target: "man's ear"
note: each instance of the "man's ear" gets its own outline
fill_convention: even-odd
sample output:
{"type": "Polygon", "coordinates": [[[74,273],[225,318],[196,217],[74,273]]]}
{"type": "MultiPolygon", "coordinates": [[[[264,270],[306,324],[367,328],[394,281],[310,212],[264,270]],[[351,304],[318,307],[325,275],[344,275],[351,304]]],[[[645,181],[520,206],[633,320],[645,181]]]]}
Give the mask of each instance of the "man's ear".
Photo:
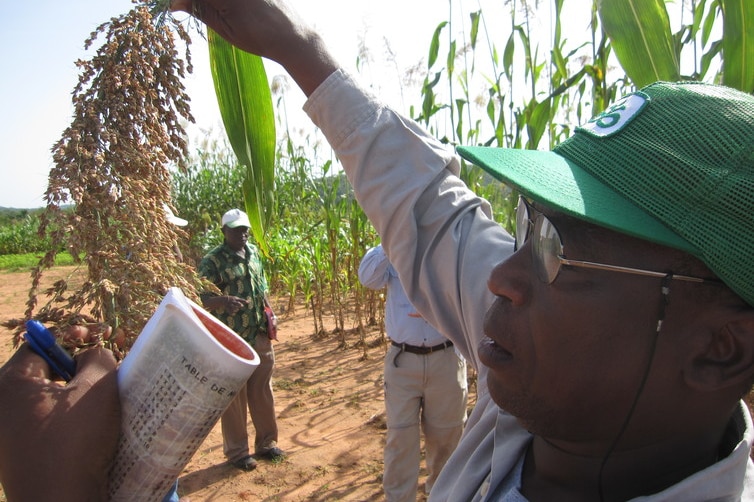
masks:
{"type": "Polygon", "coordinates": [[[754,379],[754,310],[748,310],[740,313],[716,330],[707,333],[705,344],[700,344],[685,374],[685,378],[688,385],[697,390],[703,392],[718,391],[722,389],[739,387],[743,390],[745,386],[749,386],[754,379]]]}

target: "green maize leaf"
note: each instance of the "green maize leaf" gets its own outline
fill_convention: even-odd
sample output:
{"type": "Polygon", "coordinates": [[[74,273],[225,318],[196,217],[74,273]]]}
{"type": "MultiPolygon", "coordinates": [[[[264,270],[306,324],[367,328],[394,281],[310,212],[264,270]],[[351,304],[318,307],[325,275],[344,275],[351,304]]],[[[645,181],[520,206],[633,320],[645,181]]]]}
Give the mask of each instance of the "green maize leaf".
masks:
{"type": "Polygon", "coordinates": [[[724,21],[722,47],[724,61],[723,72],[723,84],[749,93],[754,92],[754,2],[750,0],[722,0],[724,21]]]}
{"type": "Polygon", "coordinates": [[[551,99],[546,99],[539,103],[533,98],[526,108],[527,119],[526,124],[527,131],[530,138],[526,147],[535,150],[548,126],[551,110],[551,99]]]}
{"type": "Polygon", "coordinates": [[[443,21],[436,27],[431,40],[428,58],[428,63],[427,67],[432,68],[436,61],[438,56],[440,43],[439,38],[442,31],[447,24],[447,21],[443,21]]]}
{"type": "Polygon", "coordinates": [[[530,39],[529,38],[527,30],[521,25],[517,25],[513,27],[514,32],[518,35],[524,47],[524,54],[526,61],[524,68],[525,69],[524,74],[527,78],[530,74],[532,60],[530,39]]]}
{"type": "Polygon", "coordinates": [[[454,73],[455,62],[456,56],[456,47],[457,45],[455,40],[450,41],[450,47],[448,52],[446,64],[446,70],[451,77],[454,73]]]}
{"type": "Polygon", "coordinates": [[[271,215],[274,201],[274,168],[276,141],[275,123],[271,93],[262,58],[233,47],[208,27],[208,40],[211,70],[222,119],[230,143],[239,162],[246,170],[243,186],[244,199],[251,226],[251,232],[263,253],[269,257],[269,247],[266,242],[265,231],[271,215]]]}
{"type": "Polygon", "coordinates": [[[475,50],[478,36],[479,28],[479,23],[481,19],[481,11],[478,11],[470,13],[471,27],[470,34],[471,48],[475,50]]]}
{"type": "Polygon", "coordinates": [[[697,23],[697,19],[701,19],[701,22],[697,25],[701,27],[702,35],[702,43],[703,47],[706,47],[710,40],[711,35],[715,25],[717,8],[720,4],[716,1],[713,1],[710,6],[709,13],[704,17],[705,8],[704,3],[697,6],[695,10],[694,21],[696,27],[697,23]]]}
{"type": "Polygon", "coordinates": [[[601,21],[617,57],[626,74],[638,88],[659,80],[676,81],[680,79],[679,64],[670,27],[669,17],[663,0],[601,0],[598,8],[601,21]]]}
{"type": "Polygon", "coordinates": [[[506,43],[503,55],[503,66],[506,77],[508,80],[512,80],[512,75],[514,58],[515,44],[514,34],[512,32],[506,43]]]}

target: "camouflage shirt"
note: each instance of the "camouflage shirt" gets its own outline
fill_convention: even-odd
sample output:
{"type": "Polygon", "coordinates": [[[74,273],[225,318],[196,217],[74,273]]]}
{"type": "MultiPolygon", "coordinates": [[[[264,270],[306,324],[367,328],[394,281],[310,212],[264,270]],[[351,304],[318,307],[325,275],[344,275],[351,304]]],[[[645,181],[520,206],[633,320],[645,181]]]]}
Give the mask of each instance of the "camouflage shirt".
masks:
{"type": "MultiPolygon", "coordinates": [[[[247,243],[245,249],[245,260],[224,243],[209,252],[201,261],[199,267],[199,274],[211,281],[221,290],[224,295],[233,296],[249,300],[249,305],[232,315],[222,311],[213,312],[213,314],[249,343],[254,344],[258,333],[266,334],[266,318],[264,312],[264,300],[268,288],[260,256],[256,247],[247,243]]],[[[203,300],[214,295],[210,293],[204,293],[200,295],[203,300]]]]}

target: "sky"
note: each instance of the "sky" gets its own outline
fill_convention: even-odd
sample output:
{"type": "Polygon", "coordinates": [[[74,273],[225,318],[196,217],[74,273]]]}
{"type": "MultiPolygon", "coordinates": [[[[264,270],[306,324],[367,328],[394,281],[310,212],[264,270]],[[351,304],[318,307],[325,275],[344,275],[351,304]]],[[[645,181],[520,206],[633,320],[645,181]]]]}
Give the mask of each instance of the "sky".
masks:
{"type": "MultiPolygon", "coordinates": [[[[0,19],[0,67],[4,76],[0,79],[0,180],[0,207],[31,208],[44,206],[43,194],[47,187],[47,178],[52,162],[50,150],[69,124],[72,116],[71,94],[77,82],[78,76],[74,61],[91,57],[93,52],[84,52],[83,42],[99,24],[132,8],[131,0],[69,1],[39,0],[35,2],[8,2],[0,19]]],[[[344,67],[355,71],[359,42],[362,38],[378,59],[383,57],[386,46],[396,48],[395,65],[407,68],[424,58],[434,28],[447,17],[446,8],[431,10],[429,6],[448,5],[432,0],[383,0],[377,3],[354,0],[289,0],[318,30],[344,67]]],[[[191,49],[195,70],[184,82],[191,100],[191,109],[197,123],[188,131],[190,140],[208,130],[222,130],[208,63],[205,42],[193,31],[191,49]]],[[[276,65],[269,65],[268,78],[285,72],[276,65]]],[[[385,76],[385,71],[373,70],[372,74],[385,76]]]]}

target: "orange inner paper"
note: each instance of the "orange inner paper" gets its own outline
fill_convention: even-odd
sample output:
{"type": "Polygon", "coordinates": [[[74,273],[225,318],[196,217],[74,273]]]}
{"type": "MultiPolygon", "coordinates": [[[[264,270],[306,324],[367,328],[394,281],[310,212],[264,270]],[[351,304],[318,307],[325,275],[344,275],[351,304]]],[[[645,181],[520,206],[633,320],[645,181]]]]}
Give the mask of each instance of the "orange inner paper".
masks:
{"type": "Polygon", "coordinates": [[[242,358],[250,360],[254,360],[254,353],[246,343],[241,339],[233,334],[227,327],[216,320],[208,316],[202,311],[193,308],[194,311],[205,326],[216,339],[220,343],[230,351],[242,358]]]}

